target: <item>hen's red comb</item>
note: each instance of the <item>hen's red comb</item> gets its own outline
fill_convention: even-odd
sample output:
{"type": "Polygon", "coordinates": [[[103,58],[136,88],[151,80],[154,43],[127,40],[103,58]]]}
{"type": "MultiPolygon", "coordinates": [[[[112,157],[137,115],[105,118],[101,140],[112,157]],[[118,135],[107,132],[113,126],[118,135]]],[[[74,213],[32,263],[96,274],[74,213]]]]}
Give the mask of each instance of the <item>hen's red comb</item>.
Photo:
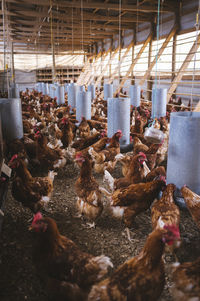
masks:
{"type": "Polygon", "coordinates": [[[139,152],[138,155],[143,157],[146,158],[146,156],[143,152],[139,152]]]}
{"type": "Polygon", "coordinates": [[[34,216],[32,223],[32,226],[34,224],[39,220],[43,218],[42,214],[39,212],[37,212],[34,216]]]}
{"type": "Polygon", "coordinates": [[[80,152],[76,154],[75,158],[79,158],[82,157],[82,153],[80,152]]]}
{"type": "Polygon", "coordinates": [[[17,160],[18,156],[16,153],[15,156],[14,154],[9,162],[10,163],[12,163],[16,158],[17,160]]]}
{"type": "Polygon", "coordinates": [[[180,234],[179,227],[175,225],[164,225],[164,229],[169,231],[173,233],[177,238],[180,238],[180,234]]]}
{"type": "Polygon", "coordinates": [[[65,124],[68,120],[68,118],[64,117],[61,122],[63,124],[65,124]]]}

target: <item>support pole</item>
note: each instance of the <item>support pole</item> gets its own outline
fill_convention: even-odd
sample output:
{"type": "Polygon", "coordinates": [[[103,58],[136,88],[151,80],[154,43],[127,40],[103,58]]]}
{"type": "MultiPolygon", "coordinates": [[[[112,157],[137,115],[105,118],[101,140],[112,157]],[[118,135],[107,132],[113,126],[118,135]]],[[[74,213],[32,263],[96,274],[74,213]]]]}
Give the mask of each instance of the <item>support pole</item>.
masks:
{"type": "Polygon", "coordinates": [[[55,64],[55,53],[54,42],[52,45],[52,82],[55,83],[56,81],[56,72],[55,69],[56,71],[55,64]]]}
{"type": "MultiPolygon", "coordinates": [[[[123,62],[127,55],[131,47],[133,47],[133,42],[131,42],[127,48],[125,52],[121,58],[121,64],[123,62]]],[[[118,68],[118,65],[114,70],[108,82],[110,85],[112,83],[115,76],[117,72],[118,68]]]]}
{"type": "Polygon", "coordinates": [[[150,34],[144,43],[139,52],[134,60],[134,61],[129,68],[125,76],[121,82],[117,90],[116,90],[114,95],[116,96],[117,92],[118,94],[119,92],[124,85],[124,84],[126,81],[129,75],[132,71],[134,67],[138,61],[142,54],[149,42],[151,38],[151,34],[150,34]]]}
{"type": "MultiPolygon", "coordinates": [[[[155,23],[152,23],[151,26],[151,32],[152,34],[151,39],[149,43],[148,61],[148,69],[150,68],[152,55],[152,47],[153,37],[155,37],[156,30],[155,23]]],[[[152,90],[153,84],[151,74],[149,74],[147,80],[147,87],[146,100],[151,100],[152,96],[152,90]]]]}
{"type": "Polygon", "coordinates": [[[167,46],[169,42],[176,32],[177,28],[177,25],[175,25],[170,32],[166,38],[158,52],[157,57],[156,55],[154,59],[151,63],[148,69],[143,77],[140,82],[141,87],[150,74],[153,68],[156,63],[156,62],[160,57],[164,51],[167,46]]]}
{"type": "Polygon", "coordinates": [[[11,56],[12,60],[11,61],[11,71],[12,83],[15,84],[15,75],[14,60],[14,45],[12,44],[14,44],[12,41],[11,48],[11,56]]]}
{"type": "MultiPolygon", "coordinates": [[[[132,48],[132,65],[134,61],[135,48],[136,40],[136,27],[134,23],[133,33],[133,37],[132,48]]],[[[135,79],[133,70],[132,68],[131,75],[131,84],[134,85],[135,83],[135,79]]]]}
{"type": "Polygon", "coordinates": [[[4,57],[4,66],[3,81],[3,92],[5,92],[5,78],[6,74],[5,76],[6,70],[6,40],[5,36],[6,38],[5,23],[5,0],[2,0],[2,5],[3,21],[3,41],[4,57]]]}
{"type": "Polygon", "coordinates": [[[184,74],[184,72],[187,68],[194,56],[200,45],[200,33],[197,37],[197,41],[194,41],[194,42],[189,52],[181,66],[171,85],[171,86],[168,91],[167,99],[167,103],[168,102],[176,88],[181,79],[184,74]]]}

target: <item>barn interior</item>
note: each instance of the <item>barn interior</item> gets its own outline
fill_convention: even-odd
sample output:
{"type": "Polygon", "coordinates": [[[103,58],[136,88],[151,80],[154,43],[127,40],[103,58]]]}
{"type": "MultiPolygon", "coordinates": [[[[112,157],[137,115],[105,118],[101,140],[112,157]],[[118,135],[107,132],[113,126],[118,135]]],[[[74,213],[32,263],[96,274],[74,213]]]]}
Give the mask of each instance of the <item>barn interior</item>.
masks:
{"type": "Polygon", "coordinates": [[[200,0],[94,0],[1,0],[0,17],[0,162],[1,169],[0,188],[0,296],[2,301],[39,301],[144,300],[174,301],[185,300],[200,300],[199,252],[200,248],[200,151],[200,0]],[[108,257],[105,275],[90,283],[85,263],[81,261],[85,253],[90,254],[95,258],[103,254],[108,257]],[[66,239],[60,237],[53,253],[45,236],[48,231],[48,217],[56,222],[59,231],[66,239]],[[149,263],[159,249],[160,241],[173,244],[173,234],[180,243],[172,248],[166,248],[150,270],[148,264],[140,263],[140,258],[146,258],[149,263]],[[43,243],[36,246],[40,232],[36,226],[41,220],[45,223],[43,243]],[[162,238],[151,250],[147,242],[161,232],[162,238]],[[77,247],[68,249],[71,240],[77,247]],[[166,239],[168,231],[171,236],[166,239]]]}

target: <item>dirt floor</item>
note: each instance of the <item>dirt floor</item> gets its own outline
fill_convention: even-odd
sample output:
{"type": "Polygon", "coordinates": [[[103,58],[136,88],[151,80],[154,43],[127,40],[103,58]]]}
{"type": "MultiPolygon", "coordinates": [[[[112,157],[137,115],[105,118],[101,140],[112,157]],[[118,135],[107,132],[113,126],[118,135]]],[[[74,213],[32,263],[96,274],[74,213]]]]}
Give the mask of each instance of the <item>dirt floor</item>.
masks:
{"type": "MultiPolygon", "coordinates": [[[[114,220],[109,214],[108,208],[105,206],[103,213],[97,223],[96,229],[87,229],[85,221],[74,217],[77,213],[75,205],[76,201],[76,195],[74,189],[74,185],[79,173],[79,169],[72,163],[68,163],[63,170],[60,170],[55,178],[53,196],[49,204],[49,208],[48,212],[43,212],[44,215],[49,216],[55,219],[58,225],[60,232],[70,238],[79,245],[81,249],[95,255],[104,254],[110,256],[115,268],[128,259],[138,254],[143,247],[146,237],[151,231],[150,210],[138,216],[136,220],[138,227],[137,229],[131,229],[132,242],[128,241],[124,225],[118,221],[114,220]]],[[[33,214],[12,198],[10,190],[10,185],[7,198],[5,216],[2,231],[0,235],[0,301],[21,301],[25,300],[32,301],[47,301],[48,299],[43,286],[32,263],[32,245],[34,237],[28,230],[33,214]]],[[[195,259],[200,253],[200,234],[196,226],[187,212],[181,211],[181,235],[183,242],[181,247],[178,252],[178,257],[181,262],[195,259]]],[[[171,282],[168,276],[166,276],[166,286],[159,301],[171,301],[170,288],[171,282]]],[[[167,270],[168,270],[172,261],[173,257],[169,255],[165,257],[167,270]]],[[[120,176],[120,168],[118,167],[114,174],[116,178],[120,176]]],[[[102,186],[102,176],[95,175],[102,186]]]]}

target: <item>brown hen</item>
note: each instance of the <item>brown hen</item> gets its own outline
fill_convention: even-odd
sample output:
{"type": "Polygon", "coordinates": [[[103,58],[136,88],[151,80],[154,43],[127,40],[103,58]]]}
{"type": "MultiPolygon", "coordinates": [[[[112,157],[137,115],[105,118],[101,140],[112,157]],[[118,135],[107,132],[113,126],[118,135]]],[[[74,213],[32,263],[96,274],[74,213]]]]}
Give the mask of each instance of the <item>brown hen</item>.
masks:
{"type": "Polygon", "coordinates": [[[172,277],[173,283],[171,291],[175,301],[196,301],[200,300],[200,256],[199,258],[192,262],[187,262],[180,264],[174,264],[172,277]]]}
{"type": "Polygon", "coordinates": [[[25,163],[18,155],[14,155],[10,161],[9,166],[15,171],[15,175],[12,184],[12,194],[15,199],[20,202],[26,207],[30,208],[33,212],[37,212],[41,207],[45,206],[50,199],[51,195],[53,191],[53,183],[54,177],[56,173],[52,171],[49,172],[47,177],[33,177],[26,167],[25,163]]]}
{"type": "Polygon", "coordinates": [[[87,156],[83,156],[82,153],[78,153],[80,154],[77,154],[75,159],[76,161],[79,165],[81,169],[80,170],[80,175],[75,184],[75,189],[77,196],[77,207],[80,213],[80,214],[84,215],[88,219],[94,223],[91,224],[87,224],[91,227],[95,227],[95,221],[101,214],[103,209],[103,205],[101,199],[102,195],[97,182],[93,176],[92,175],[92,168],[91,163],[88,157],[87,156]]]}
{"type": "Polygon", "coordinates": [[[146,174],[143,164],[146,159],[146,155],[144,153],[140,152],[140,153],[134,156],[132,156],[126,176],[122,178],[114,179],[107,170],[105,170],[104,179],[104,181],[107,181],[111,190],[113,191],[116,189],[118,189],[129,186],[130,184],[139,183],[143,182],[145,178],[146,174]]]}
{"type": "Polygon", "coordinates": [[[184,186],[181,188],[181,192],[183,196],[186,203],[188,209],[193,219],[198,227],[200,228],[200,196],[195,193],[186,186],[184,186]]]}
{"type": "Polygon", "coordinates": [[[33,249],[33,260],[40,275],[46,282],[50,295],[54,297],[56,301],[64,300],[73,301],[83,300],[84,295],[93,284],[101,280],[104,275],[107,274],[108,268],[113,266],[110,260],[107,256],[101,255],[96,257],[90,254],[81,251],[79,247],[71,240],[60,234],[56,223],[52,218],[46,217],[43,218],[39,211],[34,218],[31,227],[36,233],[36,243],[33,249]]]}
{"type": "Polygon", "coordinates": [[[162,257],[165,243],[173,243],[176,239],[180,237],[179,231],[175,227],[166,226],[166,230],[155,229],[148,237],[143,249],[139,254],[139,255],[127,261],[118,267],[118,269],[108,278],[93,286],[89,294],[88,301],[109,301],[113,300],[122,301],[157,301],[163,290],[165,282],[165,277],[164,264],[162,257]]]}

